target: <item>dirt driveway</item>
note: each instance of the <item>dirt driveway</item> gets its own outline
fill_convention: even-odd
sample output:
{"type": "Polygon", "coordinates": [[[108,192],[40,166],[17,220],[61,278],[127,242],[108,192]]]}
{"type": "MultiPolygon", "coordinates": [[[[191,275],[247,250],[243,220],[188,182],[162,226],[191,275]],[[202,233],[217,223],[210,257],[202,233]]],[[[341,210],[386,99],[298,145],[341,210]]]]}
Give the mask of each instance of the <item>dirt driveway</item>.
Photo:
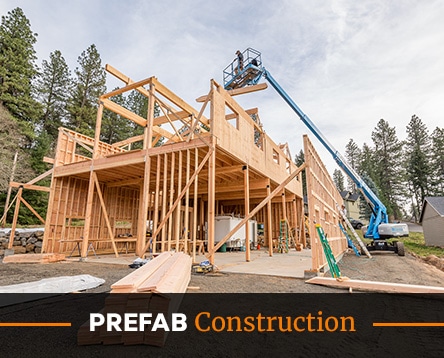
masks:
{"type": "MultiPolygon", "coordinates": [[[[347,253],[339,263],[340,270],[343,275],[353,279],[413,284],[444,287],[444,272],[430,265],[419,259],[407,254],[404,258],[391,253],[374,253],[372,260],[365,257],[357,257],[352,253],[347,253]]],[[[306,284],[303,279],[259,275],[216,272],[208,274],[192,274],[190,285],[193,289],[188,292],[217,293],[230,293],[237,292],[241,293],[254,292],[260,293],[277,292],[307,293],[312,292],[338,292],[338,289],[306,284]]],[[[87,274],[104,279],[106,283],[90,292],[104,292],[109,291],[112,284],[128,274],[134,270],[124,265],[117,265],[82,262],[65,261],[51,264],[0,264],[0,286],[39,280],[43,278],[72,275],[87,274]]]]}

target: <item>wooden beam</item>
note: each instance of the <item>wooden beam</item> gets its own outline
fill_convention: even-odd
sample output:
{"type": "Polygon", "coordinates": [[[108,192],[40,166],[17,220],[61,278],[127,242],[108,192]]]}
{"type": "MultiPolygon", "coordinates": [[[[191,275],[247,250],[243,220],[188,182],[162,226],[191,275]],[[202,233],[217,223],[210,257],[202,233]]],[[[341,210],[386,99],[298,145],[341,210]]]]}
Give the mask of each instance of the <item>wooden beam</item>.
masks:
{"type": "MultiPolygon", "coordinates": [[[[190,115],[188,112],[184,111],[176,111],[173,113],[174,117],[174,121],[178,120],[182,120],[191,116],[190,115]]],[[[159,125],[167,123],[171,120],[167,115],[163,115],[163,116],[156,117],[153,122],[155,126],[156,125],[159,125]]]]}
{"type": "Polygon", "coordinates": [[[101,101],[105,107],[106,108],[126,118],[143,127],[145,127],[147,123],[146,119],[134,113],[127,109],[108,99],[101,99],[101,101]]]}
{"type": "Polygon", "coordinates": [[[400,293],[412,293],[416,294],[419,293],[423,294],[436,293],[444,293],[444,288],[442,287],[415,285],[383,282],[371,281],[353,280],[346,278],[339,280],[334,278],[322,277],[314,277],[314,278],[307,280],[306,283],[329,286],[346,289],[352,289],[377,292],[400,293]]]}
{"type": "Polygon", "coordinates": [[[144,135],[143,134],[141,135],[135,136],[122,141],[117,142],[112,144],[112,146],[119,147],[120,147],[136,142],[141,141],[144,139],[144,135]]]}
{"type": "Polygon", "coordinates": [[[139,87],[142,87],[147,84],[151,82],[152,77],[146,79],[128,84],[126,86],[107,93],[99,97],[102,99],[113,97],[113,96],[121,94],[121,93],[136,89],[139,87]]]}
{"type": "Polygon", "coordinates": [[[22,197],[21,200],[24,205],[40,220],[43,224],[45,224],[45,220],[38,214],[26,200],[22,197]]]}
{"type": "Polygon", "coordinates": [[[53,158],[48,157],[44,156],[43,158],[43,162],[50,164],[54,164],[55,162],[53,158]]]}
{"type": "Polygon", "coordinates": [[[197,111],[183,100],[162,84],[155,78],[153,78],[153,84],[155,85],[156,91],[163,95],[166,98],[170,101],[175,104],[182,109],[190,114],[195,116],[197,115],[197,111]]]}
{"type": "Polygon", "coordinates": [[[53,168],[52,168],[47,171],[43,173],[25,184],[30,185],[34,184],[50,175],[52,175],[53,172],[53,168]]]}
{"type": "MultiPolygon", "coordinates": [[[[111,74],[122,81],[127,84],[130,84],[134,82],[133,80],[116,69],[110,65],[106,64],[105,68],[107,72],[111,74]]],[[[135,89],[144,95],[144,96],[149,97],[149,92],[143,87],[139,87],[135,89]]]]}
{"type": "MultiPolygon", "coordinates": [[[[262,90],[264,90],[268,87],[267,83],[262,83],[260,84],[254,85],[236,89],[227,91],[231,96],[233,96],[250,93],[262,90]]],[[[204,102],[207,96],[205,95],[201,96],[196,99],[197,102],[204,102]]]]}
{"type": "Polygon", "coordinates": [[[50,188],[36,185],[20,183],[16,182],[10,182],[9,185],[14,188],[21,188],[26,189],[39,191],[50,192],[50,188]]]}
{"type": "Polygon", "coordinates": [[[305,168],[306,164],[304,163],[295,171],[291,174],[268,196],[257,206],[251,211],[249,215],[242,220],[214,247],[210,247],[207,257],[212,257],[217,250],[234,234],[250,219],[261,209],[277,194],[292,180],[305,168]]]}
{"type": "Polygon", "coordinates": [[[133,178],[135,179],[130,179],[107,183],[107,187],[109,188],[116,187],[128,186],[133,185],[139,185],[143,179],[141,178],[133,178]]]}

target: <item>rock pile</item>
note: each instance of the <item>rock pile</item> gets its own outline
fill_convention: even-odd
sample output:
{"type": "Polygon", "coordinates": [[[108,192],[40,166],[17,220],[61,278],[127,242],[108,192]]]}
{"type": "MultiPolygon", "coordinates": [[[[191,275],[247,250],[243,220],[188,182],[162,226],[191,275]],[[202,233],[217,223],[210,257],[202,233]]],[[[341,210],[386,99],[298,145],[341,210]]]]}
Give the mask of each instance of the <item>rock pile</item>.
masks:
{"type": "MultiPolygon", "coordinates": [[[[12,248],[15,254],[36,253],[41,253],[44,233],[43,229],[39,228],[40,229],[16,229],[12,248]]],[[[4,256],[6,248],[8,249],[10,234],[10,229],[6,230],[0,230],[0,256],[4,256]]]]}

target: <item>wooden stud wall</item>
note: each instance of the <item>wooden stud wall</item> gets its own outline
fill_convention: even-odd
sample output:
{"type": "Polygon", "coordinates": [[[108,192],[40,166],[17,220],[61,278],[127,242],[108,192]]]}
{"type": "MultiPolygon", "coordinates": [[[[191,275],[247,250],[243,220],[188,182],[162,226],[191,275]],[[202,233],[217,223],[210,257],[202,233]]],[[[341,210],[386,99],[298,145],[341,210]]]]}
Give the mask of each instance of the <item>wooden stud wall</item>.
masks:
{"type": "Polygon", "coordinates": [[[318,271],[327,264],[317,232],[315,229],[315,224],[320,224],[327,236],[330,246],[335,257],[341,255],[347,248],[347,241],[340,229],[338,223],[340,217],[335,204],[342,204],[342,198],[314,147],[307,135],[303,135],[305,163],[308,165],[306,170],[308,202],[309,210],[310,235],[312,254],[312,270],[318,271]]]}

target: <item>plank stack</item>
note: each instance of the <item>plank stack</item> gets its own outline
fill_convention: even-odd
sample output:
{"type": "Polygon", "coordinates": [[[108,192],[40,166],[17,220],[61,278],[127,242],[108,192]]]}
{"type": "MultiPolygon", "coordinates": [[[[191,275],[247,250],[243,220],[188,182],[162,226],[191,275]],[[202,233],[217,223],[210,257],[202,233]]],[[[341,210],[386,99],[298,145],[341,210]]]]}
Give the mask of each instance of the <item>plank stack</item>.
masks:
{"type": "MultiPolygon", "coordinates": [[[[163,253],[115,283],[111,287],[111,293],[105,300],[105,306],[100,313],[106,316],[107,313],[119,313],[122,317],[126,313],[152,313],[153,318],[162,312],[170,325],[171,313],[177,312],[191,277],[191,257],[181,252],[177,253],[163,252],[163,253]]],[[[163,347],[168,332],[163,330],[151,331],[148,325],[145,331],[107,331],[105,325],[93,332],[90,331],[90,322],[88,321],[79,328],[78,335],[78,345],[101,344],[122,344],[127,345],[144,344],[163,347]]]]}

